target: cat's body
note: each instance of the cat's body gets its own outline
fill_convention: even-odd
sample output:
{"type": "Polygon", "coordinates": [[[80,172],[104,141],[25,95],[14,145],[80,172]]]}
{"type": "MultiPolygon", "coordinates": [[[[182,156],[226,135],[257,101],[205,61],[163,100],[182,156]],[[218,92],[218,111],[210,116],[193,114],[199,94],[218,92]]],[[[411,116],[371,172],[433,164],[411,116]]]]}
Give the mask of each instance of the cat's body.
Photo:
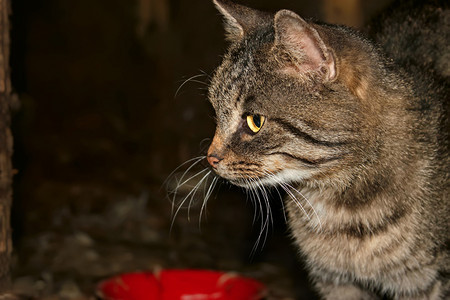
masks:
{"type": "MultiPolygon", "coordinates": [[[[449,218],[448,199],[449,191],[447,141],[444,130],[443,105],[448,96],[448,70],[444,67],[412,76],[408,73],[433,63],[414,58],[399,66],[384,56],[371,42],[345,27],[307,22],[292,12],[284,10],[271,15],[225,1],[216,0],[216,5],[225,17],[231,45],[211,83],[209,97],[217,116],[217,131],[208,153],[208,160],[217,174],[235,184],[250,188],[266,185],[282,185],[289,190],[286,201],[292,235],[306,262],[319,293],[327,299],[376,299],[376,293],[389,295],[397,299],[443,299],[449,297],[448,274],[450,266],[447,246],[449,218]]],[[[392,45],[397,39],[386,31],[379,34],[381,44],[392,45]]],[[[406,56],[399,50],[394,60],[401,62],[406,56]]],[[[440,10],[448,26],[449,11],[440,10]]],[[[385,24],[391,23],[386,16],[385,24]]]]}

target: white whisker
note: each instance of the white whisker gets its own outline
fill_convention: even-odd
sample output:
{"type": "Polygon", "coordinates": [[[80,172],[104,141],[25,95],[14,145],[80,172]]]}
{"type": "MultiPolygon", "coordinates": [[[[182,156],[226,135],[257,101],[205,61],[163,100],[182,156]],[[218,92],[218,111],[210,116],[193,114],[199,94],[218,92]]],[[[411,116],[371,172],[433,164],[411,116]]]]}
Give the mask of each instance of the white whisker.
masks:
{"type": "MultiPolygon", "coordinates": [[[[190,213],[191,207],[193,203],[194,199],[194,197],[205,179],[207,179],[210,174],[213,171],[209,171],[206,175],[203,176],[200,180],[193,188],[186,197],[187,198],[188,198],[190,194],[190,198],[188,206],[188,221],[190,221],[190,213]]],[[[204,169],[207,170],[209,169],[204,169]]]]}
{"type": "Polygon", "coordinates": [[[199,217],[199,226],[201,223],[201,221],[203,213],[205,212],[207,203],[212,193],[219,178],[220,177],[214,177],[205,195],[204,196],[203,204],[202,204],[199,217]]]}
{"type": "Polygon", "coordinates": [[[322,224],[319,216],[316,211],[314,207],[308,199],[299,191],[295,188],[290,185],[291,184],[285,183],[288,187],[292,189],[302,197],[308,204],[311,208],[318,221],[320,230],[322,230],[322,224]]]}
{"type": "MultiPolygon", "coordinates": [[[[258,209],[259,207],[260,215],[260,231],[257,239],[251,253],[254,254],[259,246],[262,244],[262,248],[263,247],[267,239],[270,224],[273,224],[273,220],[269,200],[269,196],[264,186],[258,178],[247,178],[246,181],[248,183],[249,189],[255,197],[255,208],[258,209]],[[265,205],[265,211],[263,205],[265,205]]],[[[254,223],[256,219],[256,212],[254,218],[254,223]]]]}
{"type": "Polygon", "coordinates": [[[287,213],[285,208],[285,204],[284,203],[283,198],[278,189],[275,188],[276,193],[277,191],[278,197],[279,198],[282,208],[284,221],[287,222],[287,213]]]}
{"type": "Polygon", "coordinates": [[[188,220],[190,219],[189,214],[190,206],[192,202],[192,200],[201,184],[202,184],[203,180],[209,176],[212,171],[208,170],[209,169],[204,169],[196,174],[195,176],[205,171],[208,171],[200,180],[194,187],[181,201],[172,217],[172,223],[171,221],[170,231],[172,230],[176,217],[183,206],[187,199],[191,197],[191,199],[189,203],[188,212],[188,220]]]}
{"type": "Polygon", "coordinates": [[[191,165],[191,167],[195,166],[199,162],[206,158],[206,156],[199,156],[188,160],[181,164],[167,176],[166,180],[163,182],[163,186],[167,186],[168,182],[172,177],[180,168],[189,163],[195,160],[197,160],[196,162],[191,165]]]}
{"type": "Polygon", "coordinates": [[[322,228],[322,224],[319,216],[317,212],[312,204],[306,196],[305,196],[297,189],[290,184],[289,183],[281,182],[281,180],[276,177],[276,175],[269,171],[265,171],[265,174],[270,177],[286,191],[291,199],[293,199],[297,206],[304,212],[308,219],[308,220],[312,220],[311,219],[309,215],[299,201],[292,192],[291,190],[293,190],[302,197],[311,208],[313,213],[317,219],[319,225],[320,231],[322,228]]]}
{"type": "Polygon", "coordinates": [[[173,171],[169,175],[165,181],[164,180],[163,186],[166,186],[169,195],[172,194],[171,206],[172,214],[173,215],[176,203],[176,198],[178,191],[183,185],[191,180],[203,172],[209,169],[204,169],[198,173],[194,175],[189,177],[188,179],[183,182],[182,181],[188,172],[195,166],[205,158],[205,156],[199,156],[194,158],[190,159],[183,163],[179,166],[173,171]],[[175,174],[176,170],[177,172],[181,167],[193,161],[194,161],[185,171],[179,179],[175,178],[174,174],[175,174]],[[176,182],[175,186],[173,189],[169,189],[171,180],[176,182]]]}
{"type": "MultiPolygon", "coordinates": [[[[255,208],[257,207],[258,200],[258,196],[257,196],[253,187],[250,181],[251,180],[245,179],[243,180],[245,181],[247,186],[249,186],[251,187],[245,190],[249,192],[250,199],[255,208]]],[[[253,225],[255,225],[257,218],[257,209],[255,209],[253,216],[252,226],[253,225]]]]}
{"type": "MultiPolygon", "coordinates": [[[[172,212],[173,214],[173,210],[176,204],[177,190],[178,192],[179,188],[183,186],[188,182],[192,180],[199,175],[200,175],[206,171],[208,171],[208,168],[206,168],[202,170],[191,176],[187,179],[181,183],[179,181],[173,193],[172,202],[172,212]]],[[[179,180],[183,179],[187,171],[186,171],[179,180]]],[[[193,188],[189,194],[193,191],[195,190],[193,188]]],[[[189,167],[192,168],[192,167],[193,166],[189,167]]]]}
{"type": "MultiPolygon", "coordinates": [[[[269,171],[267,171],[266,174],[272,178],[288,195],[294,202],[298,208],[299,207],[301,209],[309,221],[311,218],[299,200],[295,196],[290,189],[293,187],[289,185],[289,186],[276,177],[276,175],[269,171]]],[[[309,201],[308,202],[310,205],[309,201]]]]}
{"type": "Polygon", "coordinates": [[[183,86],[189,82],[194,82],[201,83],[207,85],[207,83],[201,81],[195,80],[194,79],[201,77],[208,76],[205,74],[198,74],[193,76],[192,76],[187,79],[180,85],[176,91],[174,96],[175,98],[177,97],[179,92],[183,86]]]}
{"type": "MultiPolygon", "coordinates": [[[[199,157],[197,161],[196,161],[190,166],[186,169],[179,179],[178,182],[182,182],[186,174],[194,167],[206,157],[207,156],[202,156],[200,157],[199,157]]],[[[178,184],[176,189],[183,185],[191,179],[189,179],[180,184],[178,184]]]]}

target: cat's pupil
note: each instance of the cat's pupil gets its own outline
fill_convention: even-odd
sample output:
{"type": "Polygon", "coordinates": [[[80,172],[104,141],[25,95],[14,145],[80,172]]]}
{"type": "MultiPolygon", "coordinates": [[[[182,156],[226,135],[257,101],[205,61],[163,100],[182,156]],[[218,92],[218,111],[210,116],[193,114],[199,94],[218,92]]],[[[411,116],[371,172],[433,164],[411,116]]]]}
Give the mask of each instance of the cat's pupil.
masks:
{"type": "Polygon", "coordinates": [[[261,116],[257,115],[253,116],[253,121],[256,127],[259,128],[261,127],[261,116]]]}

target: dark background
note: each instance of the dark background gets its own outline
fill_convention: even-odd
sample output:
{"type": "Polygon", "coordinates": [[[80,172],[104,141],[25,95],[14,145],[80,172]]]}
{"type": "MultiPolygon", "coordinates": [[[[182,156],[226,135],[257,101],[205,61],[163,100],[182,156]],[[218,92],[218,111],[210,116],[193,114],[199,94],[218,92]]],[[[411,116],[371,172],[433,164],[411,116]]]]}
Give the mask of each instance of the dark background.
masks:
{"type": "MultiPolygon", "coordinates": [[[[121,272],[162,268],[201,268],[234,271],[257,278],[269,286],[271,299],[311,299],[312,295],[308,282],[289,239],[277,193],[273,199],[274,224],[268,234],[267,242],[252,252],[260,230],[258,218],[252,226],[254,208],[246,199],[244,192],[224,184],[217,189],[209,203],[206,216],[199,225],[201,190],[189,214],[183,208],[172,223],[171,208],[164,181],[177,166],[191,158],[204,153],[214,132],[213,111],[205,97],[208,80],[226,48],[221,17],[210,1],[152,0],[121,1],[117,0],[12,0],[12,49],[11,54],[12,80],[17,98],[13,115],[13,128],[15,140],[14,166],[16,170],[13,208],[14,268],[13,270],[15,291],[45,299],[88,299],[93,294],[98,281],[121,272]]],[[[379,11],[388,1],[329,0],[313,1],[275,1],[240,1],[255,8],[273,11],[282,8],[292,9],[303,16],[352,25],[358,27],[379,11]]]]}

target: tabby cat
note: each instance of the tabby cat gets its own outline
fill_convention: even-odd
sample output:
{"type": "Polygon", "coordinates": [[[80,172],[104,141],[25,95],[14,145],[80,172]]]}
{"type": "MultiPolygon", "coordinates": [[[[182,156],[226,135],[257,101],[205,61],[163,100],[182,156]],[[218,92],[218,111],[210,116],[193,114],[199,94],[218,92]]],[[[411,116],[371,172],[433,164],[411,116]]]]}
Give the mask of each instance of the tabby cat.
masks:
{"type": "Polygon", "coordinates": [[[290,10],[280,10],[274,14],[262,12],[225,0],[213,0],[223,16],[230,47],[211,81],[208,97],[215,110],[217,122],[216,132],[206,158],[215,173],[233,184],[250,189],[272,186],[283,186],[287,192],[285,202],[292,236],[305,260],[316,289],[323,299],[376,299],[380,297],[391,297],[395,299],[449,299],[449,258],[448,251],[449,199],[448,159],[444,101],[449,97],[448,60],[441,56],[449,54],[450,10],[446,7],[435,8],[431,2],[419,8],[413,4],[407,14],[401,8],[399,14],[388,13],[371,28],[378,40],[374,43],[348,27],[309,22],[290,10]]]}

